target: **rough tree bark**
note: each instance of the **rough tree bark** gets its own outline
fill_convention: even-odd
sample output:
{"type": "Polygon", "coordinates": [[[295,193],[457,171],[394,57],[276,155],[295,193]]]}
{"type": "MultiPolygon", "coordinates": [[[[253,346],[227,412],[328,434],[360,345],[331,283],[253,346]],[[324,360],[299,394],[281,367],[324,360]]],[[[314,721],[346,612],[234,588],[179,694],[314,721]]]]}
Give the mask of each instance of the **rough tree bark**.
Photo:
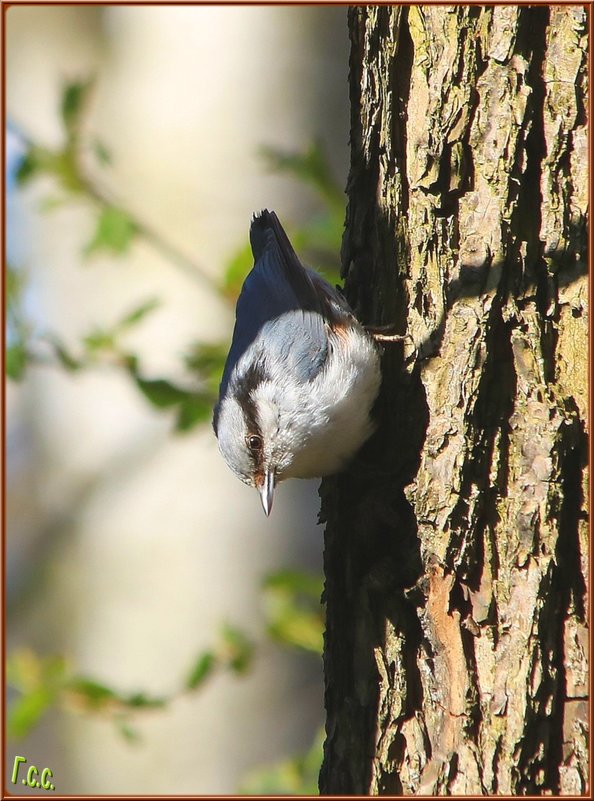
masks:
{"type": "Polygon", "coordinates": [[[587,792],[587,541],[586,537],[587,377],[587,10],[579,6],[368,6],[349,9],[351,44],[352,157],[343,262],[347,295],[365,323],[393,324],[412,341],[385,346],[383,390],[377,405],[378,431],[347,473],[322,482],[322,518],[326,521],[325,552],[327,623],[325,653],[327,736],[319,789],[325,794],[562,794],[587,792]]]}

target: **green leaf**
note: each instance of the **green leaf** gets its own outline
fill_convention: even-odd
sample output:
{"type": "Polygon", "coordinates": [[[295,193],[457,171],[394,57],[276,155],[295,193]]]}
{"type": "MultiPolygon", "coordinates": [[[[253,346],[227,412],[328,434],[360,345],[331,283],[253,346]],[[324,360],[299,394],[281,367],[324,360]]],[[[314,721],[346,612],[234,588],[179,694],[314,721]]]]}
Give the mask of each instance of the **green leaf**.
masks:
{"type": "Polygon", "coordinates": [[[41,174],[48,174],[61,179],[63,172],[72,172],[71,154],[66,151],[53,151],[31,143],[21,161],[15,175],[16,180],[19,185],[23,185],[33,178],[41,174]]]}
{"type": "Polygon", "coordinates": [[[75,194],[84,192],[86,188],[84,180],[80,172],[75,150],[71,147],[67,147],[63,151],[53,154],[48,164],[48,171],[54,174],[61,185],[66,191],[75,194]]]}
{"type": "Polygon", "coordinates": [[[217,660],[215,654],[209,650],[200,655],[194,666],[190,672],[186,681],[186,688],[190,690],[194,690],[203,683],[207,678],[211,676],[217,664],[217,660]]]}
{"type": "Polygon", "coordinates": [[[83,337],[83,343],[85,350],[91,354],[101,350],[112,350],[115,345],[115,333],[112,331],[107,331],[103,329],[94,329],[83,337]]]}
{"type": "Polygon", "coordinates": [[[138,692],[127,696],[119,696],[120,702],[131,708],[141,708],[145,709],[150,708],[161,708],[167,705],[167,698],[149,696],[142,692],[138,692]]]}
{"type": "Polygon", "coordinates": [[[80,123],[84,106],[94,82],[94,78],[88,78],[90,79],[75,81],[68,83],[63,87],[61,101],[61,116],[67,134],[71,137],[77,133],[80,123]]]}
{"type": "Polygon", "coordinates": [[[10,263],[6,265],[6,288],[7,302],[8,304],[20,302],[25,283],[25,277],[22,270],[16,268],[10,263]]]}
{"type": "Polygon", "coordinates": [[[19,739],[27,735],[38,722],[44,714],[54,703],[57,692],[54,688],[43,686],[38,686],[9,705],[7,717],[7,734],[10,739],[19,739]]]}
{"type": "Polygon", "coordinates": [[[122,329],[131,327],[135,325],[160,306],[161,302],[158,298],[152,298],[146,301],[145,301],[124,316],[117,325],[118,329],[122,329]]]}
{"type": "MultiPolygon", "coordinates": [[[[344,226],[344,215],[335,215],[324,213],[318,215],[298,229],[294,234],[294,246],[301,251],[311,254],[308,258],[318,270],[323,269],[325,273],[329,270],[338,276],[338,270],[340,263],[340,251],[344,226]]],[[[332,283],[332,279],[326,275],[326,279],[332,283]]]]}
{"type": "Polygon", "coordinates": [[[223,643],[223,652],[225,660],[232,671],[239,674],[246,672],[250,666],[252,661],[254,650],[254,646],[248,635],[237,628],[228,624],[223,627],[221,634],[223,643]]]}
{"type": "MultiPolygon", "coordinates": [[[[20,164],[15,176],[17,183],[23,185],[32,179],[42,174],[53,176],[68,193],[79,193],[85,189],[85,185],[79,171],[75,153],[68,145],[64,150],[53,151],[32,144],[20,164]]],[[[45,202],[42,206],[46,212],[60,204],[53,204],[45,202]]]]}
{"type": "Polygon", "coordinates": [[[104,684],[85,676],[76,676],[69,681],[66,689],[72,694],[89,710],[99,710],[109,706],[128,709],[155,708],[163,707],[166,703],[166,699],[159,697],[151,697],[142,692],[128,694],[122,693],[104,684]]]}
{"type": "MultiPolygon", "coordinates": [[[[128,313],[114,325],[112,329],[95,328],[83,337],[83,344],[87,355],[93,356],[99,351],[116,351],[118,335],[137,324],[160,304],[157,299],[151,299],[141,304],[128,313]]],[[[65,366],[76,370],[76,360],[66,354],[58,354],[59,358],[66,356],[65,366]]],[[[135,359],[129,359],[127,364],[128,368],[135,378],[139,377],[135,359]]],[[[78,366],[83,366],[79,361],[78,366]]],[[[54,339],[54,346],[57,344],[54,339]]]]}
{"type": "Polygon", "coordinates": [[[106,251],[115,255],[122,255],[128,250],[132,239],[137,232],[137,225],[124,210],[113,206],[106,206],[101,210],[94,235],[82,252],[87,256],[102,251],[106,251]]]}
{"type": "Polygon", "coordinates": [[[300,571],[286,570],[282,570],[267,575],[262,583],[265,590],[278,590],[283,591],[293,597],[299,593],[309,596],[318,603],[323,589],[323,580],[321,576],[300,571]]]}
{"type": "Polygon", "coordinates": [[[197,375],[205,385],[207,392],[203,394],[206,405],[203,413],[209,417],[217,397],[229,348],[229,342],[215,344],[195,343],[184,359],[187,369],[197,375]]]}
{"type": "Polygon", "coordinates": [[[186,399],[188,393],[184,390],[182,390],[170,382],[164,379],[155,379],[151,380],[135,375],[134,378],[137,386],[148,401],[154,406],[158,408],[165,408],[177,405],[186,399]]]}
{"type": "Polygon", "coordinates": [[[58,360],[65,369],[70,372],[74,372],[79,370],[84,366],[83,362],[72,355],[65,346],[55,337],[48,337],[48,341],[51,345],[58,360]]]}
{"type": "Polygon", "coordinates": [[[140,742],[141,738],[138,730],[133,727],[129,724],[127,720],[117,720],[116,722],[118,730],[123,737],[131,744],[137,744],[140,742]]]}
{"type": "Polygon", "coordinates": [[[259,768],[251,772],[241,785],[240,792],[246,795],[262,796],[273,795],[281,795],[314,796],[318,795],[318,779],[323,756],[324,732],[322,728],[316,736],[308,752],[304,755],[284,760],[270,766],[259,768]]]}
{"type": "Polygon", "coordinates": [[[85,677],[74,677],[69,683],[67,689],[74,694],[87,706],[93,709],[98,709],[108,704],[112,704],[118,700],[118,695],[114,690],[92,679],[85,677]]]}
{"type": "Polygon", "coordinates": [[[267,623],[267,629],[271,637],[280,643],[318,654],[322,653],[323,644],[324,622],[323,610],[319,600],[322,589],[322,581],[319,577],[295,571],[280,571],[267,577],[263,583],[267,623]]]}
{"type": "Polygon", "coordinates": [[[29,348],[29,342],[31,334],[31,326],[26,318],[24,308],[24,294],[26,283],[26,274],[22,269],[18,269],[8,263],[5,268],[6,304],[6,340],[5,363],[6,374],[9,379],[18,381],[23,378],[30,357],[29,348]]]}
{"type": "Polygon", "coordinates": [[[227,297],[234,299],[238,296],[245,278],[253,266],[253,255],[249,242],[236,252],[227,265],[224,276],[222,290],[227,297]]]}
{"type": "Polygon", "coordinates": [[[40,657],[30,649],[17,649],[8,655],[6,666],[6,673],[7,683],[20,692],[24,693],[36,688],[41,685],[50,684],[54,685],[62,683],[66,673],[66,663],[62,656],[52,656],[40,657]]]}
{"type": "Polygon", "coordinates": [[[270,169],[276,172],[283,172],[288,173],[304,183],[308,183],[316,189],[321,197],[335,211],[341,210],[344,214],[345,202],[344,193],[335,180],[329,163],[319,142],[313,142],[303,153],[283,151],[271,146],[265,146],[261,148],[260,153],[270,169]]]}
{"type": "Polygon", "coordinates": [[[92,144],[94,153],[96,157],[100,164],[104,166],[110,165],[112,161],[111,153],[104,144],[104,143],[97,139],[95,139],[92,144]]]}
{"type": "Polygon", "coordinates": [[[164,379],[147,379],[142,376],[139,369],[137,356],[129,355],[125,361],[126,366],[137,386],[145,397],[153,406],[163,409],[177,406],[176,430],[186,432],[197,424],[208,419],[212,413],[214,398],[212,392],[197,392],[181,388],[164,379]]]}
{"type": "Polygon", "coordinates": [[[19,738],[25,736],[38,722],[43,715],[55,702],[64,684],[66,667],[64,660],[60,657],[52,656],[41,658],[28,649],[11,652],[7,660],[6,672],[7,684],[19,692],[20,696],[9,705],[7,717],[7,729],[9,737],[19,738]]]}
{"type": "Polygon", "coordinates": [[[281,610],[277,610],[268,626],[268,631],[271,637],[279,643],[321,655],[323,651],[323,642],[324,624],[318,615],[301,611],[294,608],[287,607],[281,610]]]}
{"type": "Polygon", "coordinates": [[[12,380],[18,381],[23,378],[26,368],[28,360],[28,355],[24,342],[15,342],[7,347],[6,352],[5,365],[7,377],[12,380]]]}
{"type": "Polygon", "coordinates": [[[215,373],[222,375],[229,348],[229,342],[219,343],[203,343],[199,342],[194,344],[192,348],[185,358],[185,363],[188,369],[197,373],[204,377],[209,376],[215,373]]]}
{"type": "MultiPolygon", "coordinates": [[[[51,707],[63,707],[66,701],[74,702],[85,712],[108,714],[121,728],[126,725],[126,716],[134,711],[161,708],[167,705],[169,698],[148,695],[143,692],[123,693],[96,680],[83,675],[71,676],[63,658],[59,656],[39,657],[29,649],[11,652],[7,660],[7,684],[21,695],[10,704],[7,718],[9,737],[21,737],[27,734],[38,722],[44,713],[51,707]]],[[[129,740],[134,737],[131,728],[129,740]]]]}
{"type": "Polygon", "coordinates": [[[212,395],[208,394],[190,393],[184,398],[179,405],[178,414],[176,422],[176,430],[180,432],[187,432],[199,424],[205,422],[211,418],[215,399],[212,395]]]}
{"type": "Polygon", "coordinates": [[[15,178],[18,185],[24,185],[38,174],[42,170],[42,165],[36,156],[35,149],[31,148],[23,157],[15,173],[15,178]]]}

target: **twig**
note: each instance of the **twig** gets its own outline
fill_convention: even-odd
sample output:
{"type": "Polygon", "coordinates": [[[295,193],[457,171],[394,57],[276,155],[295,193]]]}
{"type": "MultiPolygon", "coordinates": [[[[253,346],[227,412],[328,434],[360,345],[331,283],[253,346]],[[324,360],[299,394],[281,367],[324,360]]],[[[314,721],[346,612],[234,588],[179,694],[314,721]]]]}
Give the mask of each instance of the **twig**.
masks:
{"type": "MultiPolygon", "coordinates": [[[[165,240],[162,235],[131,212],[116,199],[112,199],[106,191],[100,188],[86,172],[80,162],[80,155],[77,151],[76,158],[80,182],[88,196],[102,206],[116,206],[124,211],[136,230],[149,244],[169,261],[186,274],[206,287],[228,302],[227,298],[219,285],[202,266],[189,258],[171,243],[165,240]]],[[[43,148],[36,143],[33,138],[11,122],[9,126],[29,150],[35,148],[51,152],[48,148],[43,148]]]]}

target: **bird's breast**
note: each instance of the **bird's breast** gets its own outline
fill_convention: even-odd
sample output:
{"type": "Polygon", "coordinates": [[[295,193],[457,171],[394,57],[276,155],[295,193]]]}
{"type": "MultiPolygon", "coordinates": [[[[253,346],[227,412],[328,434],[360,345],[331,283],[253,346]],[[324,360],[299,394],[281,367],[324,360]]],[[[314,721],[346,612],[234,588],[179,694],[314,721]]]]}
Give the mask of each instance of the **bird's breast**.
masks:
{"type": "Polygon", "coordinates": [[[296,447],[285,477],[306,478],[326,476],[341,471],[375,429],[369,413],[378,394],[381,381],[379,358],[375,345],[364,331],[357,326],[350,329],[342,329],[334,335],[331,352],[324,370],[312,382],[297,414],[296,425],[301,428],[300,447],[296,447]]]}

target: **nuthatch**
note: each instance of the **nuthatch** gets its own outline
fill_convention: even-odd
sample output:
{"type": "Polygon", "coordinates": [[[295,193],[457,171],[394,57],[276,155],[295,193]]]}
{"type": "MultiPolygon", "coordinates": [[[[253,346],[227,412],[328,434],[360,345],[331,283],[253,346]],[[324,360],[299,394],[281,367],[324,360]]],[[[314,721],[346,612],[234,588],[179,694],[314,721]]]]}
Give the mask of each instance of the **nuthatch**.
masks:
{"type": "Polygon", "coordinates": [[[379,352],[372,337],[357,320],[343,296],[316,273],[302,265],[275,213],[264,210],[251,221],[250,239],[255,265],[245,280],[237,303],[235,328],[220,387],[219,401],[215,407],[213,425],[221,453],[232,470],[243,482],[258,489],[266,516],[270,514],[275,486],[283,479],[323,477],[340,471],[374,430],[370,415],[381,382],[379,352]]]}

